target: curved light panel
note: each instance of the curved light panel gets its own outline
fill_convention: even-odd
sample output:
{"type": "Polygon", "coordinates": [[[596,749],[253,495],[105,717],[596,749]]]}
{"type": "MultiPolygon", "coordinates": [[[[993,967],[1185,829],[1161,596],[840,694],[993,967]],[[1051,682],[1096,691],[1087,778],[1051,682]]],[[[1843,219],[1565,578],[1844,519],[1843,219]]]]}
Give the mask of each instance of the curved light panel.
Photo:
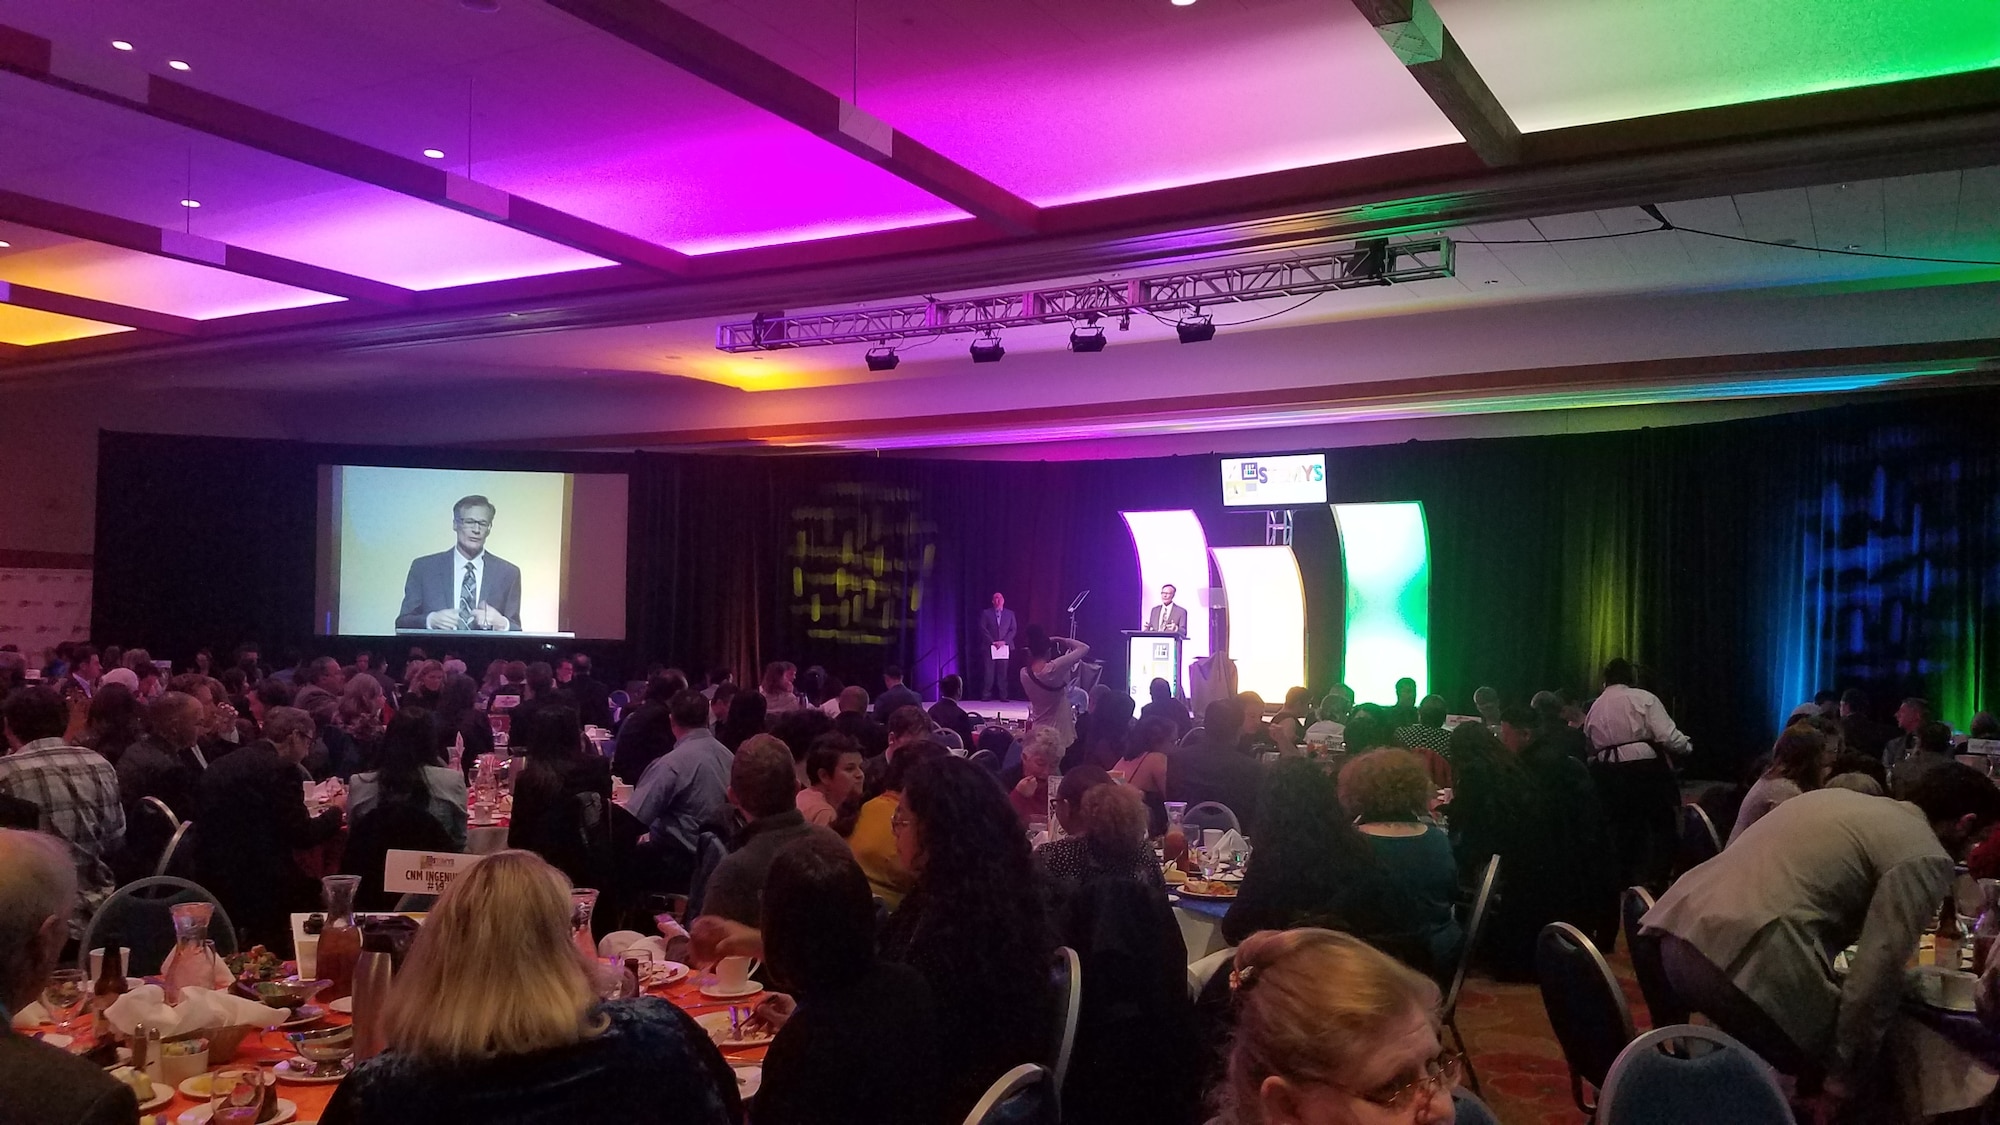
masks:
{"type": "Polygon", "coordinates": [[[1331,504],[1340,540],[1346,593],[1343,680],[1355,693],[1357,702],[1393,703],[1395,680],[1406,676],[1415,679],[1419,698],[1428,693],[1428,619],[1430,584],[1430,556],[1423,508],[1420,502],[1331,504]]]}
{"type": "Polygon", "coordinates": [[[1239,690],[1256,692],[1267,702],[1281,702],[1292,687],[1305,686],[1305,611],[1302,579],[1292,548],[1284,546],[1214,548],[1212,552],[1226,594],[1230,617],[1230,653],[1236,664],[1239,690]]]}
{"type": "Polygon", "coordinates": [[[1208,551],[1204,529],[1193,510],[1122,511],[1138,557],[1141,581],[1141,603],[1128,628],[1142,628],[1162,586],[1170,584],[1176,586],[1176,603],[1188,609],[1188,635],[1182,650],[1181,690],[1185,691],[1188,684],[1186,669],[1193,659],[1210,654],[1209,616],[1202,593],[1209,587],[1208,551]]]}

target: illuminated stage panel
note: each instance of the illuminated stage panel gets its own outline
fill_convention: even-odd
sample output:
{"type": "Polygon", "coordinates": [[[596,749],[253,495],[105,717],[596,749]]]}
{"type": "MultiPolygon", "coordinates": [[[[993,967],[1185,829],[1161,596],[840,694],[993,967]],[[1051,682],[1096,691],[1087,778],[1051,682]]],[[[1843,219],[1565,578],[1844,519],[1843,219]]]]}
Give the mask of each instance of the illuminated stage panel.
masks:
{"type": "Polygon", "coordinates": [[[1208,551],[1204,529],[1193,510],[1123,511],[1140,564],[1141,604],[1125,628],[1142,628],[1152,607],[1157,604],[1160,588],[1170,584],[1176,587],[1176,603],[1188,609],[1188,635],[1182,650],[1182,691],[1187,689],[1186,667],[1193,659],[1210,654],[1210,620],[1200,592],[1209,587],[1208,551]]]}
{"type": "Polygon", "coordinates": [[[1257,692],[1266,702],[1281,702],[1292,687],[1305,686],[1305,620],[1303,583],[1292,548],[1284,546],[1215,548],[1212,552],[1227,598],[1230,617],[1230,653],[1236,664],[1239,690],[1257,692]]]}
{"type": "Polygon", "coordinates": [[[1428,693],[1428,627],[1430,583],[1429,546],[1423,508],[1420,502],[1331,504],[1341,544],[1346,593],[1344,672],[1342,679],[1355,693],[1357,702],[1393,703],[1395,680],[1407,676],[1415,679],[1419,698],[1428,693]]]}

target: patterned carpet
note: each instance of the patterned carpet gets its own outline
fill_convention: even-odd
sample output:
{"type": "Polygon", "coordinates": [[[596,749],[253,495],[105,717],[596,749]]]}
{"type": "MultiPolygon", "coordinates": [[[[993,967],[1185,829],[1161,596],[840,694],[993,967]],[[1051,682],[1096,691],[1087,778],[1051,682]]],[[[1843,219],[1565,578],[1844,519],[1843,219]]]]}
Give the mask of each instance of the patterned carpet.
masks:
{"type": "MultiPolygon", "coordinates": [[[[1535,985],[1502,983],[1476,974],[1468,979],[1458,1008],[1458,1023],[1465,1036],[1480,1078],[1482,1095],[1504,1125],[1584,1125],[1587,1119],[1572,1100],[1568,1071],[1535,985]]],[[[1626,994],[1638,1031],[1648,1030],[1647,1013],[1623,951],[1608,959],[1626,994]]]]}

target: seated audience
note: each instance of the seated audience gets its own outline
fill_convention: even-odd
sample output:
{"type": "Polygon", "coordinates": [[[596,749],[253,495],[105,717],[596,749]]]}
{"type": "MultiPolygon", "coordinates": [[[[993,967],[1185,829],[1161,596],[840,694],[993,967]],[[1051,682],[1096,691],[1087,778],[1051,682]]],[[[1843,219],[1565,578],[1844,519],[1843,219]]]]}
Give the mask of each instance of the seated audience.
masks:
{"type": "Polygon", "coordinates": [[[960,736],[962,746],[969,750],[973,743],[973,733],[970,717],[960,704],[963,688],[963,678],[956,674],[950,674],[942,678],[939,684],[940,700],[928,709],[929,719],[940,728],[952,730],[960,736]]]}
{"type": "Polygon", "coordinates": [[[731,1072],[705,1032],[674,1005],[654,997],[605,1000],[593,966],[571,943],[569,886],[559,873],[529,852],[504,851],[473,866],[449,886],[417,934],[381,1016],[387,1051],[360,1063],[339,1087],[321,1119],[327,1125],[366,1125],[420,1121],[504,1120],[522,1125],[567,1125],[584,1120],[734,1125],[742,1117],[731,1072]]]}
{"type": "Polygon", "coordinates": [[[808,824],[832,826],[851,802],[858,802],[864,781],[863,761],[860,747],[847,737],[831,731],[816,738],[806,756],[806,768],[809,784],[798,792],[794,803],[808,824]]]}
{"type": "Polygon", "coordinates": [[[790,843],[819,835],[838,842],[838,837],[827,828],[809,824],[795,804],[796,780],[789,749],[773,735],[758,734],[745,741],[736,752],[731,767],[728,797],[748,821],[731,845],[731,849],[710,874],[700,911],[751,926],[758,925],[765,882],[772,862],[790,843]]]}
{"type": "Polygon", "coordinates": [[[456,751],[462,772],[470,774],[480,756],[495,751],[490,722],[484,713],[476,708],[477,683],[461,672],[446,676],[440,691],[438,709],[431,712],[438,759],[449,763],[456,751]]]}
{"type": "Polygon", "coordinates": [[[1782,732],[1773,746],[1771,763],[1745,795],[1727,842],[1732,845],[1755,822],[1783,802],[1820,786],[1825,748],[1823,736],[1802,724],[1796,724],[1782,732]]]}
{"type": "Polygon", "coordinates": [[[1165,719],[1173,726],[1175,743],[1193,727],[1193,721],[1185,702],[1174,694],[1172,685],[1164,678],[1154,677],[1149,685],[1149,700],[1139,711],[1139,719],[1156,718],[1165,719]]]}
{"type": "Polygon", "coordinates": [[[1104,770],[1086,764],[1063,775],[1056,802],[1057,819],[1066,835],[1033,851],[1039,875],[1048,891],[1053,913],[1058,912],[1079,889],[1100,879],[1124,879],[1166,894],[1160,867],[1147,839],[1144,804],[1130,787],[1116,783],[1104,770]]]}
{"type": "Polygon", "coordinates": [[[1681,877],[1644,917],[1644,933],[1658,939],[1668,980],[1688,1004],[1787,1074],[1824,1072],[1825,1109],[1837,1115],[1856,1097],[1889,1107],[1882,1074],[1883,1040],[1905,990],[1904,966],[1952,885],[1954,863],[1979,834],[2000,819],[2000,793],[1983,774],[1952,761],[1919,776],[1908,803],[1876,799],[1842,789],[1824,789],[1796,796],[1770,811],[1719,856],[1681,877]],[[1844,981],[1827,973],[1828,953],[1852,945],[1857,948],[1844,981]]]}
{"type": "Polygon", "coordinates": [[[168,692],[146,709],[147,736],[127,748],[116,767],[121,798],[126,808],[128,821],[133,820],[134,807],[147,795],[160,799],[184,820],[194,812],[196,785],[209,764],[198,743],[202,710],[201,704],[185,693],[168,692]]]}
{"type": "Polygon", "coordinates": [[[904,707],[922,707],[921,697],[905,684],[903,670],[897,665],[887,665],[882,672],[885,688],[874,704],[874,717],[885,724],[894,713],[904,707]]]}
{"type": "MultiPolygon", "coordinates": [[[[70,921],[76,937],[116,885],[108,859],[123,845],[126,826],[125,813],[120,803],[116,773],[111,764],[89,749],[66,745],[62,738],[68,711],[55,689],[36,686],[17,689],[0,702],[0,720],[8,753],[0,759],[0,794],[35,804],[41,826],[62,843],[75,873],[70,885],[78,897],[70,921]]],[[[100,689],[100,695],[117,689],[100,689]]]]}
{"type": "Polygon", "coordinates": [[[1204,714],[1205,735],[1199,745],[1180,748],[1168,758],[1165,786],[1165,800],[1193,805],[1210,800],[1227,806],[1236,816],[1244,834],[1254,838],[1259,818],[1259,800],[1264,781],[1264,772],[1255,743],[1247,744],[1242,733],[1246,718],[1240,698],[1230,698],[1211,703],[1204,714]]]}
{"type": "Polygon", "coordinates": [[[1890,768],[1890,788],[1892,796],[1906,800],[1924,774],[1941,765],[1954,761],[1951,728],[1943,722],[1927,722],[1917,731],[1917,746],[1890,768]]]}
{"type": "Polygon", "coordinates": [[[1022,752],[1019,779],[1007,793],[1010,804],[1023,824],[1046,823],[1049,815],[1050,794],[1048,781],[1063,756],[1059,744],[1060,732],[1054,726],[1039,726],[1030,730],[1022,752]]]}
{"type": "Polygon", "coordinates": [[[930,987],[914,968],[877,957],[877,915],[867,879],[849,850],[836,839],[814,834],[789,844],[772,859],[765,879],[760,929],[767,968],[781,994],[768,997],[757,1013],[781,1027],[762,1064],[763,1078],[755,1103],[756,1125],[929,1125],[939,1119],[938,1024],[930,987]]]}
{"type": "Polygon", "coordinates": [[[1108,771],[1126,756],[1127,745],[1134,722],[1134,701],[1129,694],[1107,688],[1094,698],[1087,725],[1080,723],[1077,742],[1080,750],[1073,748],[1065,764],[1065,770],[1075,764],[1088,764],[1108,771]]]}
{"type": "Polygon", "coordinates": [[[280,949],[290,936],[289,913],[317,909],[321,899],[319,883],[299,869],[293,852],[331,840],[343,824],[342,797],[317,816],[309,816],[301,795],[302,763],[312,744],[314,724],[310,716],[295,708],[278,707],[266,712],[263,738],[224,757],[201,776],[194,834],[203,884],[213,891],[234,923],[242,946],[258,943],[280,949]]]}
{"type": "Polygon", "coordinates": [[[1879,758],[1871,754],[1848,752],[1834,758],[1826,765],[1824,787],[1844,788],[1872,796],[1885,796],[1888,791],[1888,773],[1879,758]]]}
{"type": "Polygon", "coordinates": [[[718,728],[727,721],[734,700],[740,693],[736,685],[726,682],[703,689],[703,694],[709,698],[710,702],[712,729],[718,728]]]}
{"type": "Polygon", "coordinates": [[[767,726],[767,703],[762,693],[739,693],[731,697],[725,722],[714,729],[716,739],[733,752],[750,737],[765,733],[767,726]]]}
{"type": "Polygon", "coordinates": [[[586,727],[594,726],[608,730],[613,725],[610,699],[611,689],[593,676],[593,665],[591,657],[578,651],[570,657],[571,679],[567,687],[574,700],[581,723],[586,727]]]}
{"type": "Polygon", "coordinates": [[[670,702],[679,691],[687,689],[684,681],[678,681],[663,674],[649,678],[642,703],[624,717],[618,733],[613,759],[613,771],[617,778],[629,785],[635,785],[648,767],[674,747],[670,718],[670,702]]]}
{"type": "Polygon", "coordinates": [[[869,717],[867,713],[869,701],[865,688],[854,686],[845,688],[836,697],[835,729],[861,746],[865,757],[872,759],[886,753],[889,741],[887,729],[883,724],[869,717]]]}
{"type": "Polygon", "coordinates": [[[514,799],[507,846],[535,852],[579,886],[602,887],[610,874],[612,778],[608,761],[586,748],[578,710],[564,701],[541,708],[521,735],[526,757],[513,787],[514,799]]]}
{"type": "Polygon", "coordinates": [[[768,714],[777,715],[804,705],[794,691],[797,668],[793,663],[779,661],[766,665],[760,685],[760,692],[766,701],[768,714]]]}
{"type": "Polygon", "coordinates": [[[100,685],[98,692],[91,698],[85,730],[78,741],[80,745],[95,751],[114,767],[125,750],[144,737],[143,708],[131,690],[121,685],[100,685]]]}
{"type": "Polygon", "coordinates": [[[431,716],[422,707],[406,706],[388,726],[378,751],[378,768],[353,775],[348,800],[348,815],[357,823],[382,804],[398,802],[424,810],[443,828],[455,847],[462,850],[466,839],[468,788],[463,772],[440,765],[435,755],[435,739],[431,716]]]}
{"type": "MultiPolygon", "coordinates": [[[[57,840],[36,832],[0,829],[0,1011],[10,1015],[35,1003],[70,939],[77,892],[74,864],[57,840]]],[[[84,1057],[15,1030],[7,1019],[0,1019],[0,1121],[29,1125],[137,1125],[138,1109],[133,1090],[84,1057]]],[[[37,689],[56,697],[59,715],[65,711],[54,689],[37,689]]]]}
{"type": "Polygon", "coordinates": [[[1235,1025],[1221,1097],[1220,1125],[1297,1125],[1417,1121],[1491,1125],[1495,1119],[1480,1101],[1457,1088],[1463,1059],[1440,1046],[1440,996],[1436,984],[1349,935],[1316,928],[1254,934],[1237,949],[1230,977],[1234,993],[1235,1025]]]}
{"type": "Polygon", "coordinates": [[[1294,687],[1288,690],[1283,704],[1267,725],[1267,729],[1274,743],[1282,750],[1291,750],[1303,744],[1304,732],[1308,723],[1312,721],[1310,692],[1304,687],[1294,687]]]}
{"type": "Polygon", "coordinates": [[[1370,847],[1385,885],[1385,897],[1398,907],[1404,922],[1401,936],[1428,951],[1428,957],[1412,966],[1446,980],[1455,968],[1465,935],[1453,911],[1458,895],[1457,869],[1447,833],[1430,819],[1429,810],[1435,793],[1432,779],[1411,751],[1381,748],[1350,760],[1340,771],[1338,785],[1339,801],[1370,847]]]}
{"type": "Polygon", "coordinates": [[[1416,755],[1437,788],[1450,788],[1454,782],[1451,767],[1445,756],[1451,735],[1443,728],[1449,713],[1444,697],[1433,694],[1424,698],[1417,707],[1417,722],[1396,728],[1394,732],[1395,743],[1416,755]]]}
{"type": "Polygon", "coordinates": [[[1309,744],[1317,742],[1336,748],[1346,745],[1346,726],[1353,708],[1352,693],[1342,685],[1334,688],[1321,699],[1318,709],[1318,719],[1307,726],[1303,740],[1309,744]]]}
{"type": "Polygon", "coordinates": [[[1894,714],[1896,732],[1883,747],[1882,758],[1885,766],[1893,771],[1904,758],[1918,751],[1920,747],[1920,734],[1924,726],[1932,721],[1933,715],[1931,704],[1923,698],[1911,697],[1903,700],[1894,714]]]}
{"type": "MultiPolygon", "coordinates": [[[[415,706],[433,710],[439,705],[444,682],[448,674],[442,662],[428,659],[414,659],[405,669],[407,681],[400,698],[403,706],[415,706]]],[[[516,661],[504,665],[504,679],[497,687],[497,693],[525,698],[526,665],[516,661]]]]}
{"type": "Polygon", "coordinates": [[[905,776],[920,762],[951,756],[945,748],[933,742],[923,741],[906,748],[891,762],[882,779],[883,791],[862,804],[848,838],[849,846],[869,881],[872,891],[892,909],[897,908],[914,883],[914,874],[905,863],[898,847],[895,826],[901,809],[905,776]]]}
{"type": "Polygon", "coordinates": [[[785,743],[792,756],[796,779],[801,789],[810,786],[806,762],[812,744],[821,736],[834,732],[833,720],[815,707],[803,707],[778,717],[769,732],[785,743]]]}
{"type": "Polygon", "coordinates": [[[684,689],[674,696],[667,714],[675,742],[673,748],[646,768],[632,793],[627,809],[649,831],[660,861],[672,875],[691,866],[700,834],[707,832],[725,836],[729,819],[727,794],[732,755],[708,730],[709,702],[697,692],[684,689]]]}
{"type": "Polygon", "coordinates": [[[1167,830],[1164,798],[1170,750],[1176,739],[1176,732],[1171,720],[1154,716],[1139,720],[1127,741],[1126,756],[1109,770],[1110,775],[1133,788],[1140,796],[1148,812],[1148,835],[1157,837],[1167,830]]]}

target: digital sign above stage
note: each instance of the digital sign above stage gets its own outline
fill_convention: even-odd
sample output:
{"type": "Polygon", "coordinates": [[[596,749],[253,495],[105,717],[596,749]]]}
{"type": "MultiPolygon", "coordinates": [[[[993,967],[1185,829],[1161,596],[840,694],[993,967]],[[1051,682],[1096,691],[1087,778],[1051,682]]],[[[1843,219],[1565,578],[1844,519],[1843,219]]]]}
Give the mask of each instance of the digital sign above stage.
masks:
{"type": "Polygon", "coordinates": [[[1221,459],[1221,471],[1224,506],[1273,509],[1322,504],[1326,502],[1326,476],[1323,454],[1221,459]]]}

